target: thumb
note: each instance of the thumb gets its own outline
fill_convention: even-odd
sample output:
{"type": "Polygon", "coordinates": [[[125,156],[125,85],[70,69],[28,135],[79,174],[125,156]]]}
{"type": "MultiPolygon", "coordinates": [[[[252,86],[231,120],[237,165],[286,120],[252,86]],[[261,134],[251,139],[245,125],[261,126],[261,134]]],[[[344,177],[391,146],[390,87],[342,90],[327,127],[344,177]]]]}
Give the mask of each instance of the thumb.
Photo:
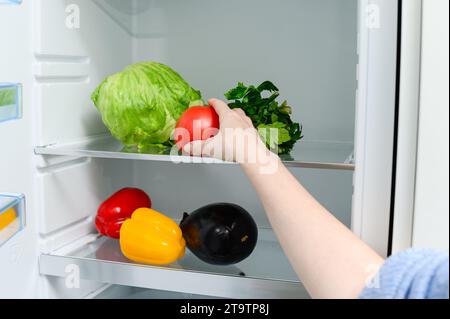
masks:
{"type": "Polygon", "coordinates": [[[223,115],[224,117],[226,113],[231,111],[230,107],[224,102],[220,100],[216,99],[210,99],[208,102],[210,106],[214,108],[219,117],[219,118],[223,118],[223,115]]]}

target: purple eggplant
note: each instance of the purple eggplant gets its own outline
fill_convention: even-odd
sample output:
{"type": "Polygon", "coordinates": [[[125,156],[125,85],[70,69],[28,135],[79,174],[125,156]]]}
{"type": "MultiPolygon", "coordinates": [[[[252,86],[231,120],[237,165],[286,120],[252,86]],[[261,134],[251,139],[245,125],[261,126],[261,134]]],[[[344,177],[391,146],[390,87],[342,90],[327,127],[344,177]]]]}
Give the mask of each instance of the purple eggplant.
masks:
{"type": "Polygon", "coordinates": [[[190,214],[185,213],[180,226],[183,232],[183,236],[190,251],[200,259],[207,263],[215,265],[229,265],[239,263],[251,255],[257,243],[258,231],[256,223],[248,212],[238,205],[225,203],[206,205],[190,214]]]}

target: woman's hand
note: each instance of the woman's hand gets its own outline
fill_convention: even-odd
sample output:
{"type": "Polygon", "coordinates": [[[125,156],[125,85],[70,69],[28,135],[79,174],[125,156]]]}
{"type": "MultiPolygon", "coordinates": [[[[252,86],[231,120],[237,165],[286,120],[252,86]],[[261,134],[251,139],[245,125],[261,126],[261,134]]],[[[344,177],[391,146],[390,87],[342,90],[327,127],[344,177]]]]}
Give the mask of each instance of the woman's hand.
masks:
{"type": "Polygon", "coordinates": [[[231,110],[227,104],[220,100],[216,99],[212,99],[208,101],[209,105],[213,107],[217,113],[220,119],[220,129],[218,134],[214,137],[205,141],[195,141],[186,145],[183,149],[184,152],[191,155],[201,157],[205,156],[232,162],[237,162],[243,164],[252,163],[256,163],[265,157],[269,156],[269,152],[261,140],[257,131],[254,127],[250,118],[246,116],[243,110],[239,109],[231,110]]]}

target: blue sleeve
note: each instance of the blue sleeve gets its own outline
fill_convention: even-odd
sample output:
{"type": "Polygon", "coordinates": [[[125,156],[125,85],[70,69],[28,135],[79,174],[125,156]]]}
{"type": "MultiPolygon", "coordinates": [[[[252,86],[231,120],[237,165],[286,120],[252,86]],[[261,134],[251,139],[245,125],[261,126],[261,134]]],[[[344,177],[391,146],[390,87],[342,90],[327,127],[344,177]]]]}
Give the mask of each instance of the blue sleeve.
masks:
{"type": "Polygon", "coordinates": [[[449,299],[449,258],[447,254],[440,253],[430,250],[407,250],[388,259],[370,285],[370,287],[366,287],[360,296],[361,299],[449,299]]]}

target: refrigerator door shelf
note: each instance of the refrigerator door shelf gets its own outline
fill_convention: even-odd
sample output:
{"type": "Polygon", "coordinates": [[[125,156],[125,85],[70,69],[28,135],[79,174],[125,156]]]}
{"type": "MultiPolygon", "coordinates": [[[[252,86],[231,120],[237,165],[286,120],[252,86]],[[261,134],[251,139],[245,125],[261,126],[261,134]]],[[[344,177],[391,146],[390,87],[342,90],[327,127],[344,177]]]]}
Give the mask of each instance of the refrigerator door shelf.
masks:
{"type": "MultiPolygon", "coordinates": [[[[225,164],[234,164],[217,160],[205,158],[194,158],[186,156],[179,156],[177,152],[173,153],[170,149],[165,150],[157,149],[148,149],[140,150],[123,147],[125,146],[109,135],[93,137],[86,140],[74,143],[62,144],[56,144],[45,146],[35,147],[35,154],[40,155],[101,158],[141,160],[153,161],[172,162],[177,164],[186,163],[225,164]]],[[[299,141],[296,147],[290,156],[282,156],[283,162],[290,167],[321,169],[344,170],[353,171],[355,167],[354,163],[346,162],[353,151],[353,144],[349,143],[317,142],[299,141]]]]}
{"type": "Polygon", "coordinates": [[[24,228],[25,221],[24,216],[24,196],[15,194],[4,194],[0,193],[0,247],[4,244],[10,239],[24,228]]]}
{"type": "Polygon", "coordinates": [[[21,85],[19,84],[0,83],[0,123],[7,121],[21,118],[22,114],[21,95],[21,85]]]}
{"type": "Polygon", "coordinates": [[[308,295],[290,265],[272,231],[265,229],[260,229],[260,237],[256,248],[250,257],[238,264],[231,266],[214,266],[202,262],[187,250],[184,258],[173,264],[165,266],[152,266],[137,264],[130,261],[122,255],[118,241],[103,237],[94,236],[88,240],[80,241],[80,246],[75,245],[51,254],[40,255],[40,274],[45,275],[66,278],[73,273],[67,273],[68,267],[79,275],[79,279],[117,285],[177,292],[187,294],[204,295],[227,298],[307,298],[308,295]]]}
{"type": "Polygon", "coordinates": [[[6,5],[10,4],[14,5],[18,5],[22,3],[22,0],[0,0],[0,5],[6,5]]]}

